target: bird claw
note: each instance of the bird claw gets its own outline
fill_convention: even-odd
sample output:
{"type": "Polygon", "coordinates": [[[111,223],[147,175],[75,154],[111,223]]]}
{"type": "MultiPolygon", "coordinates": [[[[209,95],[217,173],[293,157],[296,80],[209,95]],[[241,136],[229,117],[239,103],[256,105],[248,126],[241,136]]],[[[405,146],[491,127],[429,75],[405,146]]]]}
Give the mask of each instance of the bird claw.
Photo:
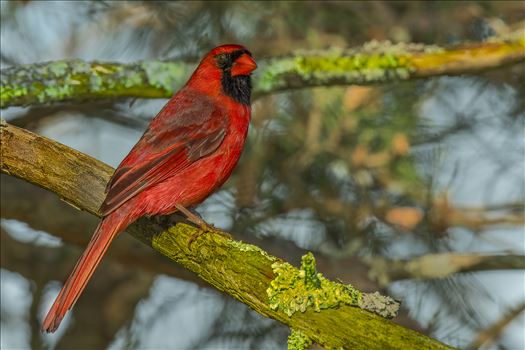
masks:
{"type": "Polygon", "coordinates": [[[191,236],[189,240],[189,245],[191,248],[191,244],[203,234],[208,233],[215,233],[227,238],[233,238],[229,234],[223,231],[218,229],[204,221],[197,213],[184,207],[181,205],[176,205],[176,208],[188,218],[188,220],[197,225],[201,229],[191,236]]]}
{"type": "Polygon", "coordinates": [[[210,233],[217,234],[224,237],[225,238],[232,239],[232,236],[226,232],[216,228],[212,225],[211,225],[204,222],[199,224],[199,226],[200,230],[195,233],[190,237],[189,242],[189,247],[191,247],[192,243],[204,234],[210,233]]]}

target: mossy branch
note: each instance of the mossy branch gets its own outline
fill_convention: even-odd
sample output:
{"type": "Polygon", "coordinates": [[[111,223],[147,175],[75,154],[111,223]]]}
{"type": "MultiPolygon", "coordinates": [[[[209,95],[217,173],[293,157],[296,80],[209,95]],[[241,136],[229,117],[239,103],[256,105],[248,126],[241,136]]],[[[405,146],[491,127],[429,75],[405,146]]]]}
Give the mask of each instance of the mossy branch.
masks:
{"type": "MultiPolygon", "coordinates": [[[[249,306],[260,314],[278,320],[313,341],[327,348],[370,349],[449,349],[449,347],[435,340],[396,324],[378,315],[379,312],[391,317],[398,304],[388,297],[362,293],[348,286],[326,280],[323,276],[315,271],[315,260],[309,255],[304,258],[302,266],[298,269],[254,246],[213,234],[203,235],[189,247],[189,240],[199,229],[182,223],[167,226],[148,219],[141,219],[126,231],[134,237],[195,273],[205,281],[249,306]],[[289,293],[295,287],[297,293],[289,293]]],[[[1,146],[0,168],[2,172],[18,177],[54,192],[64,200],[80,210],[85,210],[95,215],[104,196],[104,188],[112,173],[112,168],[97,160],[61,144],[19,128],[3,123],[0,128],[1,146]]]]}
{"type": "MultiPolygon", "coordinates": [[[[496,38],[487,42],[461,45],[447,48],[417,44],[391,44],[387,42],[369,42],[358,48],[349,50],[332,50],[317,52],[298,52],[290,56],[259,60],[260,67],[254,76],[254,93],[255,97],[286,90],[322,86],[361,84],[374,84],[443,75],[462,75],[497,68],[503,65],[520,62],[525,59],[525,39],[521,31],[504,38],[496,38]]],[[[120,97],[169,98],[185,81],[196,65],[177,62],[148,61],[132,64],[125,64],[106,62],[86,62],[78,60],[65,60],[53,62],[15,66],[1,70],[1,108],[62,102],[78,102],[88,100],[120,97]]]]}

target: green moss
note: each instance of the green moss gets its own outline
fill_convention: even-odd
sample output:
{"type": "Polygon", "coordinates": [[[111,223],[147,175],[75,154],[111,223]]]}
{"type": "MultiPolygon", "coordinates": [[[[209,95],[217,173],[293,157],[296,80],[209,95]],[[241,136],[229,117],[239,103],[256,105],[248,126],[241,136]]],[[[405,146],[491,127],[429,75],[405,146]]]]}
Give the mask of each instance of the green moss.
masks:
{"type": "Polygon", "coordinates": [[[312,341],[307,335],[300,331],[295,329],[291,329],[291,334],[289,335],[287,345],[288,343],[288,350],[305,350],[309,348],[309,347],[312,343],[312,341]]]}
{"type": "Polygon", "coordinates": [[[276,276],[270,283],[267,292],[269,299],[270,307],[275,310],[281,310],[290,317],[297,311],[304,312],[310,307],[318,312],[322,309],[335,308],[343,304],[357,307],[361,293],[350,285],[345,285],[331,281],[323,277],[321,273],[317,273],[315,266],[315,259],[311,253],[309,253],[302,257],[301,269],[297,269],[288,263],[284,262],[276,262],[272,264],[272,269],[276,276]]]}

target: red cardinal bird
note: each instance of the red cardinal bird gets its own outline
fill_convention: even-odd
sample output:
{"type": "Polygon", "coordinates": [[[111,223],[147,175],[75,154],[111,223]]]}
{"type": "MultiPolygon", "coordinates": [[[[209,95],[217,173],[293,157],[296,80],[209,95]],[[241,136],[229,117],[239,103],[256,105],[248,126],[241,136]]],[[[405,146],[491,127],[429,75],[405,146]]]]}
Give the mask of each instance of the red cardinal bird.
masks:
{"type": "Polygon", "coordinates": [[[129,225],[142,216],[164,215],[179,211],[201,227],[208,228],[204,221],[187,209],[201,202],[224,183],[228,179],[240,157],[245,141],[251,116],[250,100],[251,90],[250,75],[257,66],[250,52],[241,45],[225,45],[214,48],[203,59],[185,86],[173,96],[153,120],[141,138],[118,167],[107,186],[107,195],[100,209],[103,217],[85,251],[78,261],[43,322],[42,330],[49,332],[54,332],[69,309],[74,305],[113,239],[129,225]]]}

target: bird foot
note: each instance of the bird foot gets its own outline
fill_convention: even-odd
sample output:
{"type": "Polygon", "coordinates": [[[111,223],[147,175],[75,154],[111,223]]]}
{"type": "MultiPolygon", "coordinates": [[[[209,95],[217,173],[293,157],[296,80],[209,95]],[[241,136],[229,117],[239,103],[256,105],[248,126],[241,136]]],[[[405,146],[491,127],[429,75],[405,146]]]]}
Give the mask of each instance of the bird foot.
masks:
{"type": "Polygon", "coordinates": [[[223,231],[214,227],[213,225],[206,224],[204,225],[198,227],[200,227],[200,231],[198,231],[191,236],[189,240],[189,246],[191,247],[192,243],[204,234],[212,233],[213,234],[217,234],[226,238],[232,239],[232,236],[226,232],[223,231]]]}
{"type": "Polygon", "coordinates": [[[197,239],[202,235],[206,233],[211,233],[218,234],[226,238],[232,238],[232,236],[225,232],[221,230],[216,228],[212,225],[203,220],[198,214],[180,205],[177,205],[176,208],[187,217],[189,221],[197,225],[201,229],[191,236],[189,242],[189,246],[191,246],[193,242],[197,239]]]}

